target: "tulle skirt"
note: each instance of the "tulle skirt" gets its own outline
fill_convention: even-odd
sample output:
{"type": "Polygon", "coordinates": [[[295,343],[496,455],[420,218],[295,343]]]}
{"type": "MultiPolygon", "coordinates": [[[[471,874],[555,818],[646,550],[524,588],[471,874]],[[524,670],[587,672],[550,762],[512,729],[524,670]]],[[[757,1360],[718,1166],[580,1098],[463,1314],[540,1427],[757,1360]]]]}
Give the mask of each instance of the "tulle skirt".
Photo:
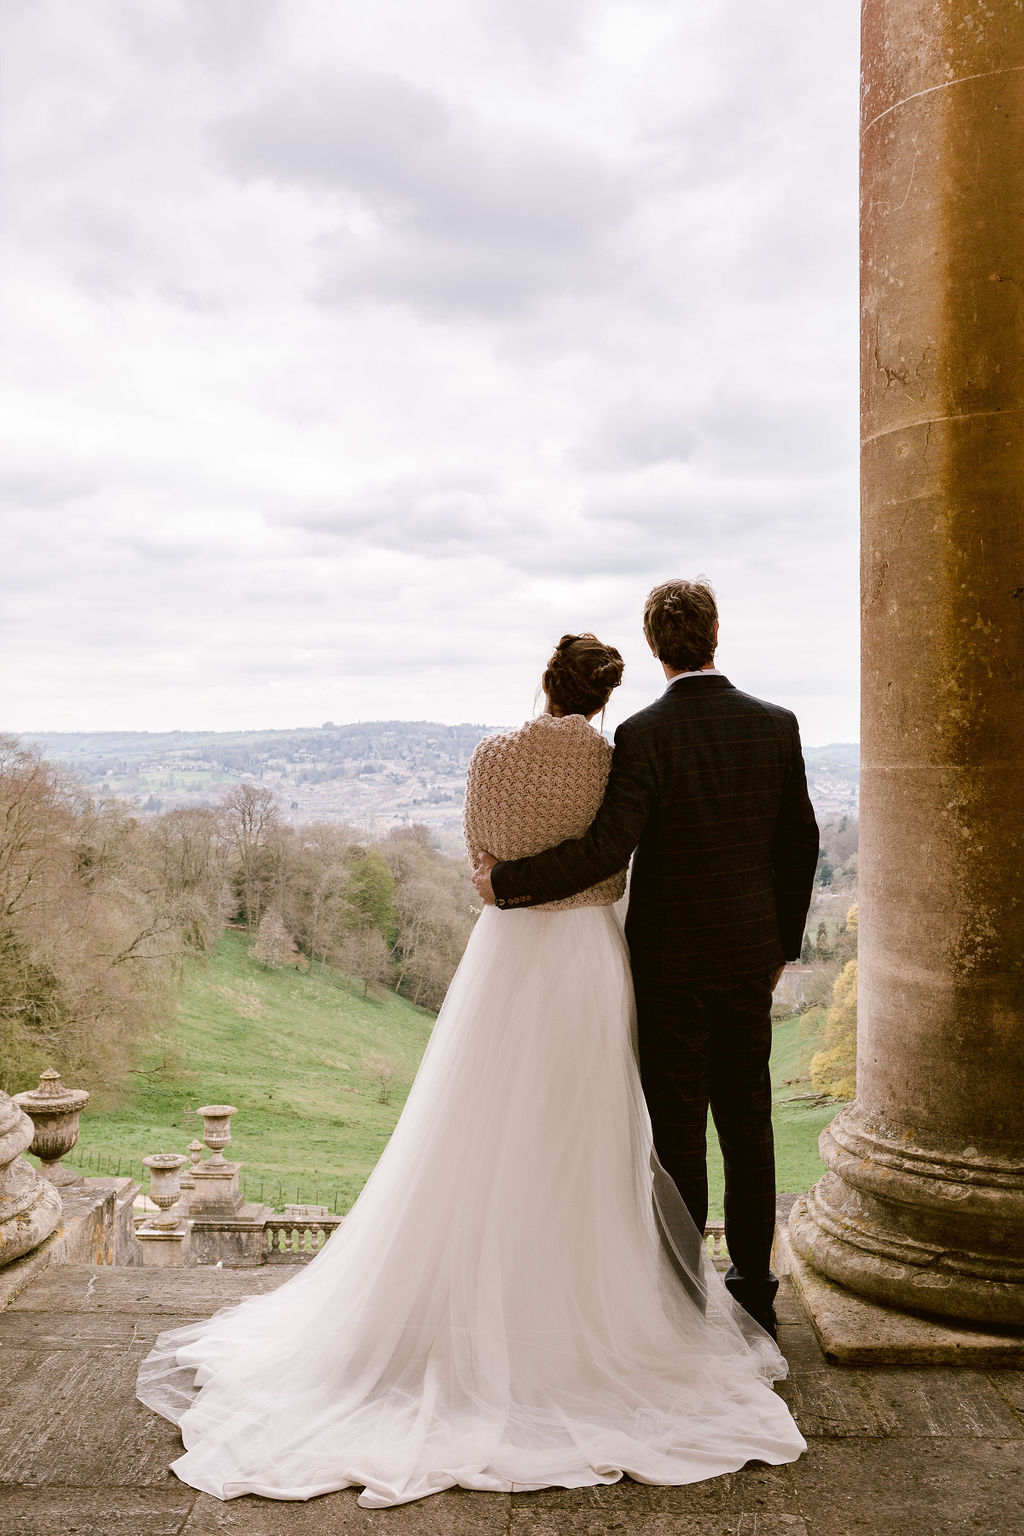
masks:
{"type": "Polygon", "coordinates": [[[549,911],[483,911],[446,998],[400,1121],[357,1203],[318,1255],[282,1287],[160,1335],[139,1371],[138,1397],[180,1427],[185,1452],[171,1465],[181,1481],[224,1500],[249,1493],[300,1500],[354,1484],[366,1508],[400,1504],[452,1486],[505,1492],[612,1483],[624,1475],[652,1484],[684,1484],[734,1470],[749,1460],[794,1461],[806,1444],[772,1384],[787,1368],[774,1342],[731,1300],[665,1176],[652,1167],[651,1131],[636,1067],[631,983],[621,926],[611,907],[549,911]]]}

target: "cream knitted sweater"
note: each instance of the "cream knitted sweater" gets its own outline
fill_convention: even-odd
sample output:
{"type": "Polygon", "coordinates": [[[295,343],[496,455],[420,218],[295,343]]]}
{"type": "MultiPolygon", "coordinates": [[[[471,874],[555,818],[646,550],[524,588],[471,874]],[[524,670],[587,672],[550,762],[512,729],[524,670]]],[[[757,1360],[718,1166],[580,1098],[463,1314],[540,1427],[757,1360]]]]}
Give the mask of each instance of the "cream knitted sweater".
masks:
{"type": "MultiPolygon", "coordinates": [[[[469,764],[464,819],[464,835],[474,867],[485,849],[501,861],[528,856],[585,833],[602,802],[613,751],[604,738],[579,715],[556,717],[544,714],[515,731],[487,737],[478,744],[469,764]]],[[[625,893],[626,870],[574,895],[536,908],[545,910],[612,904],[625,893]]]]}

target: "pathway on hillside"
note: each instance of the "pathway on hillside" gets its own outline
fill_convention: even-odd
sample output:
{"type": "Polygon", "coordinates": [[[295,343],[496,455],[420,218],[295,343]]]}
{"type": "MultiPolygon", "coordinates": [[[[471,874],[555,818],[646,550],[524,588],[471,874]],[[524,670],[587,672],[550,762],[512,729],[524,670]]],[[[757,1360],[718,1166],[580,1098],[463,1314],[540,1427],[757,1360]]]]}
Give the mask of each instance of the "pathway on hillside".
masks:
{"type": "Polygon", "coordinates": [[[958,1536],[1023,1536],[1024,1372],[933,1368],[849,1368],[828,1366],[786,1283],[782,1283],[780,1340],[793,1372],[782,1388],[810,1444],[799,1463],[775,1469],[755,1464],[738,1473],[682,1489],[649,1488],[627,1481],[607,1488],[504,1495],[452,1491],[392,1510],[361,1510],[352,1489],[294,1505],[246,1497],[223,1504],[183,1486],[166,1468],[181,1448],[177,1430],[133,1398],[137,1365],[158,1331],[282,1283],[289,1270],[153,1270],[82,1267],[49,1268],[0,1315],[0,1534],[6,1536],[200,1536],[358,1536],[614,1536],[958,1536]]]}

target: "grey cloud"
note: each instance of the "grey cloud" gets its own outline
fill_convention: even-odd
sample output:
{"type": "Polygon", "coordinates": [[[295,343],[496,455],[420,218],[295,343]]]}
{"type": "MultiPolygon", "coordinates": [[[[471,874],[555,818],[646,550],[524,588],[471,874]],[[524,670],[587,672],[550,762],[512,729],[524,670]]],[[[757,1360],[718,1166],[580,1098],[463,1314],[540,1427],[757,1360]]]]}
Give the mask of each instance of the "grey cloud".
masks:
{"type": "Polygon", "coordinates": [[[339,192],[359,192],[374,202],[412,199],[431,143],[443,137],[451,119],[443,103],[434,94],[397,77],[346,72],[313,81],[295,81],[289,89],[265,95],[257,104],[209,125],[209,139],[226,168],[241,179],[264,178],[339,192]]]}
{"type": "Polygon", "coordinates": [[[705,475],[713,469],[731,479],[741,474],[797,476],[802,479],[814,478],[848,462],[857,449],[852,418],[833,396],[773,392],[769,387],[727,386],[689,402],[694,387],[680,381],[671,405],[663,392],[641,401],[634,396],[596,417],[592,427],[571,452],[572,462],[588,472],[603,473],[687,463],[705,475]]]}
{"type": "Polygon", "coordinates": [[[591,430],[572,452],[571,460],[582,469],[593,472],[671,463],[686,463],[691,457],[698,439],[697,431],[682,401],[670,404],[664,398],[655,398],[642,406],[631,400],[597,418],[591,430]]]}
{"type": "Polygon", "coordinates": [[[812,398],[774,399],[766,392],[760,396],[738,395],[723,398],[716,413],[701,422],[701,447],[696,457],[700,461],[726,468],[732,473],[745,471],[780,476],[805,483],[835,470],[856,464],[856,426],[852,412],[848,418],[836,400],[817,401],[812,398]]]}
{"type": "Polygon", "coordinates": [[[599,527],[618,526],[630,529],[634,541],[641,541],[649,554],[653,541],[663,542],[667,538],[695,538],[706,544],[715,543],[728,550],[728,541],[741,537],[756,537],[770,542],[783,529],[802,528],[813,535],[821,510],[820,493],[806,486],[794,486],[788,482],[738,479],[725,483],[711,479],[656,494],[628,489],[601,492],[587,509],[587,519],[599,527]]]}
{"type": "Polygon", "coordinates": [[[559,61],[578,51],[582,41],[584,25],[591,8],[591,0],[560,0],[556,6],[548,0],[517,0],[517,4],[509,5],[506,0],[487,0],[488,25],[495,35],[505,35],[526,44],[530,54],[535,59],[559,61]]]}
{"type": "MultiPolygon", "coordinates": [[[[648,688],[637,624],[644,591],[672,571],[706,570],[730,605],[731,647],[745,669],[780,644],[829,696],[855,698],[855,234],[856,3],[799,0],[785,18],[752,0],[729,9],[660,0],[441,0],[418,32],[406,0],[345,9],[332,0],[175,0],[171,3],[9,6],[7,125],[13,190],[9,416],[23,474],[8,481],[6,633],[26,658],[4,676],[4,712],[37,722],[176,724],[429,713],[438,718],[521,719],[551,642],[565,628],[590,627],[636,649],[635,689],[648,688]],[[807,647],[806,593],[825,586],[851,637],[842,655],[807,647]]],[[[846,728],[826,722],[807,739],[841,739],[846,728]]]]}
{"type": "Polygon", "coordinates": [[[469,558],[499,560],[508,570],[532,577],[572,570],[577,576],[612,575],[642,567],[649,555],[637,545],[634,529],[604,526],[558,508],[524,508],[501,498],[495,486],[470,482],[422,482],[408,476],[369,488],[346,503],[264,514],[268,525],[297,530],[318,541],[326,553],[343,549],[350,555],[361,550],[376,550],[420,557],[440,569],[450,569],[469,558]]]}
{"type": "Polygon", "coordinates": [[[489,241],[508,239],[524,243],[583,238],[620,217],[631,205],[628,183],[600,159],[548,134],[488,124],[467,114],[455,115],[436,95],[399,77],[346,73],[315,82],[301,82],[211,126],[210,135],[228,169],[240,177],[263,177],[363,197],[385,219],[397,212],[415,226],[438,234],[489,241]]]}
{"type": "Polygon", "coordinates": [[[566,139],[507,125],[498,127],[450,110],[438,97],[402,79],[349,73],[328,81],[306,82],[212,125],[209,135],[224,166],[240,178],[263,177],[363,201],[378,221],[373,233],[326,235],[321,243],[326,266],[312,297],[327,305],[369,298],[433,309],[491,311],[517,307],[540,294],[590,282],[608,263],[607,243],[630,213],[638,193],[618,171],[566,139]]]}
{"type": "Polygon", "coordinates": [[[609,285],[615,274],[610,253],[584,259],[578,250],[567,245],[468,245],[411,232],[401,237],[396,230],[391,238],[368,250],[340,244],[310,296],[315,302],[326,307],[343,306],[361,301],[407,306],[432,318],[514,318],[541,299],[572,292],[581,286],[609,285]]]}
{"type": "Polygon", "coordinates": [[[69,470],[39,468],[21,471],[13,470],[0,474],[0,506],[12,523],[19,513],[32,509],[51,508],[92,496],[102,489],[102,481],[98,478],[89,478],[69,470]]]}
{"type": "Polygon", "coordinates": [[[268,45],[273,30],[283,20],[283,0],[197,0],[177,0],[173,6],[117,5],[117,29],[138,59],[158,68],[198,60],[207,65],[236,73],[241,61],[259,57],[268,45]]]}
{"type": "Polygon", "coordinates": [[[352,546],[426,554],[438,557],[464,552],[508,531],[508,521],[497,502],[494,484],[478,476],[449,482],[418,479],[410,475],[371,485],[346,501],[325,506],[272,511],[264,514],[267,525],[290,528],[352,546]]]}
{"type": "Polygon", "coordinates": [[[342,503],[277,510],[264,514],[267,525],[307,535],[327,557],[373,550],[421,558],[439,570],[460,566],[466,559],[498,559],[507,570],[531,579],[572,571],[577,578],[625,576],[648,570],[653,548],[666,560],[691,562],[710,549],[727,559],[730,548],[766,545],[797,530],[814,538],[824,494],[818,485],[735,475],[730,480],[689,478],[654,487],[626,474],[613,482],[594,481],[579,510],[554,504],[526,507],[514,493],[485,482],[403,477],[371,486],[342,503]]]}

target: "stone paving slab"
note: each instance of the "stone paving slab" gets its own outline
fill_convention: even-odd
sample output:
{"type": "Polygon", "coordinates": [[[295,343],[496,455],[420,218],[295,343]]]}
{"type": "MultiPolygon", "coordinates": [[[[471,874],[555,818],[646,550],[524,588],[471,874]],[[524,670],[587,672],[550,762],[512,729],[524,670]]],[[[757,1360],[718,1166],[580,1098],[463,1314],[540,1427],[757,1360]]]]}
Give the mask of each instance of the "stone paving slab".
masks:
{"type": "Polygon", "coordinates": [[[181,1485],[168,1468],[181,1451],[177,1429],[136,1402],[133,1385],[140,1355],[159,1331],[286,1282],[280,1270],[121,1270],[85,1266],[47,1270],[0,1315],[0,1536],[291,1536],[837,1536],[1024,1536],[1024,1370],[844,1366],[830,1365],[786,1282],[779,1297],[780,1336],[792,1373],[780,1389],[792,1404],[810,1448],[798,1463],[781,1467],[752,1464],[735,1473],[680,1488],[649,1487],[626,1480],[607,1487],[505,1495],[450,1491],[392,1510],[362,1510],[354,1489],[301,1503],[245,1498],[221,1502],[181,1485]]]}
{"type": "Polygon", "coordinates": [[[181,1487],[162,1489],[112,1489],[108,1487],[14,1488],[0,1486],[0,1532],[5,1536],[178,1536],[196,1499],[195,1491],[181,1487]]]}
{"type": "Polygon", "coordinates": [[[510,1496],[454,1489],[396,1508],[366,1511],[357,1505],[358,1490],[349,1489],[305,1502],[271,1501],[248,1496],[224,1502],[200,1494],[181,1536],[274,1536],[508,1536],[510,1496]]]}
{"type": "Polygon", "coordinates": [[[934,1369],[926,1373],[897,1368],[798,1371],[778,1388],[785,1397],[805,1436],[831,1438],[857,1436],[947,1436],[962,1439],[999,1436],[1012,1439],[1023,1434],[1020,1420],[992,1380],[979,1371],[934,1369]]]}
{"type": "Polygon", "coordinates": [[[889,1436],[945,1436],[961,1439],[979,1437],[1012,1439],[1024,1436],[1024,1426],[1000,1393],[992,1377],[978,1370],[933,1368],[928,1373],[899,1368],[850,1371],[877,1421],[877,1434],[889,1436]]]}
{"type": "Polygon", "coordinates": [[[630,1511],[623,1509],[612,1519],[607,1512],[587,1511],[584,1507],[565,1514],[549,1511],[532,1511],[527,1507],[513,1502],[508,1536],[575,1536],[807,1536],[806,1526],[799,1516],[744,1513],[730,1515],[701,1512],[648,1512],[634,1519],[630,1511]]]}
{"type": "Polygon", "coordinates": [[[90,1312],[100,1310],[161,1313],[209,1315],[218,1308],[277,1288],[295,1272],[283,1266],[266,1269],[219,1269],[212,1267],[158,1269],[122,1268],[111,1266],[71,1265],[48,1268],[0,1314],[0,1320],[23,1311],[90,1312]]]}
{"type": "Polygon", "coordinates": [[[899,1440],[874,1439],[812,1442],[810,1452],[793,1465],[795,1487],[808,1536],[969,1536],[1024,1536],[1024,1508],[1021,1497],[1024,1476],[1019,1441],[973,1440],[967,1450],[955,1439],[914,1440],[909,1447],[899,1440]]]}
{"type": "Polygon", "coordinates": [[[779,1345],[789,1364],[791,1373],[801,1370],[822,1370],[827,1364],[816,1335],[808,1322],[804,1321],[798,1325],[780,1322],[778,1332],[779,1345]]]}
{"type": "Polygon", "coordinates": [[[146,1409],[134,1396],[139,1359],[137,1351],[89,1353],[60,1350],[44,1353],[31,1349],[11,1349],[10,1358],[21,1365],[10,1380],[0,1412],[0,1484],[141,1487],[167,1485],[168,1465],[181,1451],[177,1427],[146,1409]]]}
{"type": "Polygon", "coordinates": [[[1004,1370],[990,1373],[990,1378],[1005,1401],[1020,1414],[1024,1415],[1024,1371],[1014,1370],[1004,1370]]]}
{"type": "MultiPolygon", "coordinates": [[[[805,1536],[805,1527],[792,1474],[792,1464],[775,1467],[753,1462],[737,1472],[683,1487],[651,1487],[646,1490],[648,1506],[653,1517],[671,1522],[669,1529],[680,1536],[748,1536],[805,1536]]],[[[648,1527],[639,1521],[636,1529],[644,1532],[648,1527]]]]}
{"type": "MultiPolygon", "coordinates": [[[[99,1311],[92,1313],[67,1313],[26,1309],[17,1313],[13,1309],[0,1318],[0,1362],[6,1350],[17,1348],[48,1352],[57,1349],[85,1351],[137,1349],[138,1353],[147,1350],[159,1333],[190,1320],[188,1315],[182,1314],[99,1311]]],[[[209,1315],[201,1311],[191,1315],[197,1319],[209,1315]]]]}

